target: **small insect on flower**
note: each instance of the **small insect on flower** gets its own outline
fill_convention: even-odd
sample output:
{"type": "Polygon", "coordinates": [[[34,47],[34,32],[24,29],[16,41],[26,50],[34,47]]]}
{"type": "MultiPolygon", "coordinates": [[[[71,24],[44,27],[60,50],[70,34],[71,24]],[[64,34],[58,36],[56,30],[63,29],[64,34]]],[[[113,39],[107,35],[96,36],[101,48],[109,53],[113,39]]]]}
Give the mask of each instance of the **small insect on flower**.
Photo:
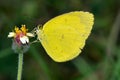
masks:
{"type": "Polygon", "coordinates": [[[9,32],[8,37],[9,38],[13,38],[13,41],[12,48],[15,52],[16,53],[20,52],[21,51],[24,53],[28,50],[29,46],[29,37],[34,37],[34,34],[33,33],[29,33],[28,30],[25,25],[22,25],[21,28],[18,28],[16,25],[13,32],[9,32]]]}

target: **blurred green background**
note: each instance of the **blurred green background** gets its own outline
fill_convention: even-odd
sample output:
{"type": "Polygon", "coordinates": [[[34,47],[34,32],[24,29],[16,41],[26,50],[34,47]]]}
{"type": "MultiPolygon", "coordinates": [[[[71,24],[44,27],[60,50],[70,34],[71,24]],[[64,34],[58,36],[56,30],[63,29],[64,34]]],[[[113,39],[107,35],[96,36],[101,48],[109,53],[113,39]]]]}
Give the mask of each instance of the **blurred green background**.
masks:
{"type": "Polygon", "coordinates": [[[39,24],[43,24],[42,25],[50,19],[56,16],[67,12],[79,10],[84,11],[88,11],[93,13],[95,18],[95,23],[91,34],[88,39],[84,48],[81,54],[76,58],[74,60],[63,63],[57,63],[52,60],[46,53],[44,49],[40,43],[38,43],[32,44],[29,50],[24,56],[23,75],[22,80],[120,80],[120,0],[0,0],[0,80],[16,80],[18,55],[16,54],[11,50],[12,40],[7,38],[8,33],[13,30],[13,29],[15,25],[20,26],[22,25],[20,24],[26,24],[26,25],[29,30],[30,31],[39,24]]]}

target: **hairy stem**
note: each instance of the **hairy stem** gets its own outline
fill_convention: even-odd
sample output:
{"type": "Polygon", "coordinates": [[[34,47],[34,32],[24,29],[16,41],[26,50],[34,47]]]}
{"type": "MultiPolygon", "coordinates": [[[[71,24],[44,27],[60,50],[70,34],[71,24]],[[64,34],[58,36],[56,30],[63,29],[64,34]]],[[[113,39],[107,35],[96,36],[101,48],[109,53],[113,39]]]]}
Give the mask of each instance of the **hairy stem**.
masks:
{"type": "Polygon", "coordinates": [[[18,69],[17,80],[21,80],[22,75],[22,71],[23,59],[23,53],[19,53],[18,60],[18,69]]]}

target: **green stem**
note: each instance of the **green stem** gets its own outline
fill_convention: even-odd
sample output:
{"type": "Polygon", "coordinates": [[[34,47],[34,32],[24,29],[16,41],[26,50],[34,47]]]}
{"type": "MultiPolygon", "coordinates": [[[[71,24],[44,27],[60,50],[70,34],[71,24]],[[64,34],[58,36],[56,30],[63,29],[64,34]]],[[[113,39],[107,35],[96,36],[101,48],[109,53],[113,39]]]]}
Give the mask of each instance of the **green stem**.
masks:
{"type": "Polygon", "coordinates": [[[23,59],[23,53],[19,53],[18,60],[18,69],[17,80],[21,80],[22,75],[22,71],[23,59]]]}

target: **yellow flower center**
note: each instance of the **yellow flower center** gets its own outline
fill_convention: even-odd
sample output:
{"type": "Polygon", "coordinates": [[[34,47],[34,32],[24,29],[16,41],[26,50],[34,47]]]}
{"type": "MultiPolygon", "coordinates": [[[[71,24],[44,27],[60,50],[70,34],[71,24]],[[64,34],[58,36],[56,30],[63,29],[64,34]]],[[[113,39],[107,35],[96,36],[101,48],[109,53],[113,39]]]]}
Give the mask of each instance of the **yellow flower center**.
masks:
{"type": "Polygon", "coordinates": [[[23,33],[26,34],[28,30],[28,28],[27,30],[25,25],[21,25],[23,26],[20,28],[23,33]]]}
{"type": "Polygon", "coordinates": [[[26,34],[28,30],[28,28],[27,30],[25,25],[22,25],[21,28],[19,28],[16,26],[15,25],[15,30],[14,28],[16,35],[20,35],[22,32],[23,35],[27,35],[26,34]]]}

